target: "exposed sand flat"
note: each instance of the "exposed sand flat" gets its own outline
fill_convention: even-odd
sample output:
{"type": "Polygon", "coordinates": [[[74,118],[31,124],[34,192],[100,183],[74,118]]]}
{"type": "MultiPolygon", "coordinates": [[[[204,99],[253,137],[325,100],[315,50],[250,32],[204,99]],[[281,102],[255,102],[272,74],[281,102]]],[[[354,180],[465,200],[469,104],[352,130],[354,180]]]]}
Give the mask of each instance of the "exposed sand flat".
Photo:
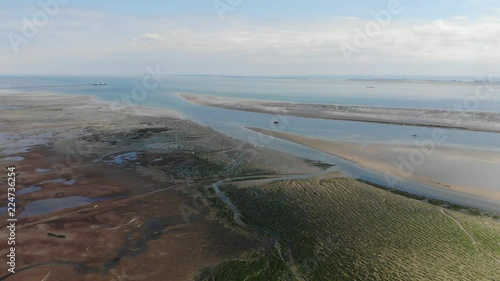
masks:
{"type": "MultiPolygon", "coordinates": [[[[0,95],[0,162],[3,166],[16,165],[18,226],[17,230],[16,275],[0,274],[0,280],[17,281],[46,280],[162,280],[193,280],[201,269],[230,261],[229,274],[236,271],[234,266],[260,255],[263,262],[251,267],[262,265],[275,277],[274,261],[287,261],[300,267],[307,258],[328,257],[325,264],[318,258],[318,268],[330,273],[338,268],[334,261],[343,261],[347,272],[364,268],[372,274],[373,270],[359,263],[362,250],[368,249],[365,260],[381,264],[379,256],[388,252],[384,249],[404,250],[388,257],[388,277],[401,268],[400,260],[413,265],[415,249],[421,251],[419,257],[425,262],[422,267],[433,275],[402,265],[411,272],[399,279],[410,280],[405,276],[434,276],[434,267],[458,275],[453,264],[465,264],[477,257],[472,276],[464,276],[464,280],[478,280],[478,275],[498,272],[487,255],[481,255],[460,241],[478,241],[474,245],[486,254],[490,252],[488,241],[498,241],[496,225],[490,227],[492,220],[461,220],[456,213],[429,212],[431,205],[402,197],[374,187],[356,188],[365,185],[336,173],[321,174],[329,183],[319,176],[313,181],[282,181],[293,201],[285,200],[274,204],[281,196],[261,196],[259,192],[239,197],[238,207],[246,207],[239,202],[250,202],[254,195],[268,203],[252,209],[280,224],[273,216],[293,218],[284,223],[286,230],[300,234],[287,243],[275,244],[293,257],[280,256],[268,262],[270,242],[239,228],[229,228],[220,223],[229,214],[215,204],[205,205],[203,198],[216,203],[218,197],[211,197],[209,190],[201,196],[202,187],[212,185],[215,180],[241,177],[266,178],[277,173],[292,177],[299,173],[320,174],[320,166],[287,154],[242,143],[193,122],[154,113],[147,108],[141,115],[132,109],[112,110],[110,104],[97,102],[87,97],[52,95],[0,95]],[[331,253],[354,252],[358,257],[326,255],[301,251],[307,256],[298,256],[291,249],[305,247],[321,245],[331,253]],[[431,239],[442,230],[440,217],[456,228],[445,227],[444,240],[431,239]],[[442,254],[453,253],[451,260],[428,253],[442,254]],[[317,237],[318,244],[306,244],[311,237],[317,237]],[[343,183],[355,183],[355,188],[346,189],[343,183]],[[348,240],[337,240],[343,232],[348,240]],[[479,225],[471,229],[466,223],[479,225]],[[408,248],[404,241],[416,246],[408,248]]],[[[7,237],[6,188],[0,190],[0,236],[7,237]]],[[[6,256],[7,244],[1,244],[0,254],[6,256]]],[[[238,280],[230,277],[207,280],[238,280]]],[[[5,185],[5,174],[0,179],[0,184],[5,185]]],[[[261,224],[272,229],[279,229],[271,225],[261,224]]]]}
{"type": "MultiPolygon", "coordinates": [[[[353,143],[331,140],[326,140],[255,128],[248,128],[254,131],[310,147],[331,154],[358,164],[364,168],[389,175],[390,179],[395,178],[411,180],[438,187],[495,200],[500,200],[500,188],[498,184],[500,177],[498,170],[500,163],[500,152],[471,149],[463,149],[455,147],[438,146],[427,155],[423,151],[422,147],[415,145],[369,143],[353,143]],[[412,155],[425,154],[422,164],[411,160],[412,155]]],[[[414,159],[419,159],[413,155],[414,159]]]]}
{"type": "MultiPolygon", "coordinates": [[[[261,249],[259,240],[235,232],[208,218],[210,210],[207,206],[193,203],[193,197],[200,186],[212,184],[214,178],[273,172],[294,173],[320,170],[301,159],[281,152],[257,148],[222,135],[210,128],[182,119],[168,110],[133,107],[121,107],[105,102],[97,102],[95,98],[67,95],[9,93],[4,91],[0,95],[0,164],[3,168],[0,177],[0,186],[6,186],[6,166],[15,165],[17,177],[16,213],[18,217],[16,275],[0,274],[0,280],[18,281],[43,280],[192,280],[200,269],[227,260],[238,259],[244,253],[261,249]]],[[[0,237],[7,237],[7,188],[0,188],[0,237]]],[[[6,256],[9,249],[7,243],[1,243],[0,254],[6,256]]]]}
{"type": "Polygon", "coordinates": [[[195,104],[242,111],[313,118],[368,122],[402,125],[437,127],[477,131],[492,132],[500,133],[500,114],[489,112],[480,112],[435,110],[373,107],[351,106],[324,105],[318,104],[303,104],[274,101],[262,101],[224,97],[220,97],[182,93],[181,96],[188,101],[195,104]]]}
{"type": "MultiPolygon", "coordinates": [[[[15,93],[4,91],[0,93],[0,109],[3,109],[0,118],[0,158],[0,164],[4,164],[3,157],[15,157],[17,151],[24,151],[28,148],[37,145],[46,145],[50,142],[66,144],[69,140],[82,134],[119,132],[137,129],[143,129],[148,126],[159,127],[168,127],[178,134],[179,138],[189,135],[196,136],[193,147],[205,147],[209,151],[224,151],[241,155],[233,161],[240,165],[252,163],[263,169],[269,169],[279,173],[300,173],[306,171],[312,171],[318,169],[308,165],[301,159],[285,153],[268,149],[256,148],[249,144],[245,144],[216,132],[212,129],[184,119],[178,119],[183,115],[178,112],[166,109],[137,106],[125,106],[95,99],[95,97],[52,94],[15,93]]],[[[226,161],[230,158],[226,154],[219,157],[226,161]]],[[[168,147],[164,143],[161,148],[168,147]]]]}
{"type": "Polygon", "coordinates": [[[68,107],[72,107],[80,109],[112,111],[116,113],[122,113],[140,116],[169,117],[172,118],[182,118],[182,114],[176,111],[162,108],[155,108],[136,105],[129,105],[122,103],[118,103],[100,100],[93,96],[74,96],[46,93],[21,93],[4,90],[0,90],[0,97],[4,102],[3,104],[0,100],[0,106],[5,106],[8,104],[13,108],[30,105],[30,107],[55,106],[59,105],[68,107]]]}

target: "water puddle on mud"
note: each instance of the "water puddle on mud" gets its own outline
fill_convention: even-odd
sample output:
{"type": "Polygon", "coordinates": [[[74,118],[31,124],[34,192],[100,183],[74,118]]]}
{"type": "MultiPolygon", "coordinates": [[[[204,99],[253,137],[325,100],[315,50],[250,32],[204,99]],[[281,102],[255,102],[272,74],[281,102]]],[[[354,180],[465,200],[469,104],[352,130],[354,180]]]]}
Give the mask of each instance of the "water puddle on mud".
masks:
{"type": "Polygon", "coordinates": [[[138,153],[136,152],[130,152],[128,153],[127,153],[119,155],[113,157],[112,160],[106,161],[104,161],[105,163],[110,164],[120,165],[124,165],[130,162],[135,161],[136,161],[138,157],[138,153]]]}
{"type": "Polygon", "coordinates": [[[34,171],[37,173],[47,173],[53,171],[50,169],[46,169],[38,168],[34,171]]]}
{"type": "Polygon", "coordinates": [[[12,156],[10,157],[1,158],[0,161],[0,162],[5,161],[5,162],[16,161],[21,161],[25,159],[25,158],[18,156],[12,156]]]}
{"type": "Polygon", "coordinates": [[[41,187],[37,186],[29,186],[31,187],[22,188],[24,189],[17,190],[16,194],[18,195],[22,195],[32,193],[41,190],[41,187]]]}
{"type": "Polygon", "coordinates": [[[65,185],[72,185],[76,183],[76,180],[74,179],[70,180],[66,180],[66,179],[61,178],[59,179],[45,181],[40,183],[41,185],[49,183],[61,183],[65,185]]]}
{"type": "Polygon", "coordinates": [[[81,206],[105,200],[105,198],[91,198],[79,196],[71,196],[73,197],[45,199],[40,200],[27,204],[24,209],[19,216],[19,218],[23,218],[28,217],[41,215],[61,210],[66,208],[75,207],[81,206]]]}

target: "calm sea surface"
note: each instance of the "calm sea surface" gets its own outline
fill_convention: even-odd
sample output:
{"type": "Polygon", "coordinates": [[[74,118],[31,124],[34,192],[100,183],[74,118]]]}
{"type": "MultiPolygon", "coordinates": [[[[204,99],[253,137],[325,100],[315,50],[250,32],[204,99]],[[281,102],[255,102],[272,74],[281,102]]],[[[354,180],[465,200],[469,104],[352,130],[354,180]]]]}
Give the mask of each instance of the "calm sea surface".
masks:
{"type": "MultiPolygon", "coordinates": [[[[256,134],[242,128],[247,126],[278,130],[295,134],[349,141],[395,143],[414,143],[415,139],[412,135],[417,134],[419,140],[431,138],[432,128],[416,127],[292,117],[285,117],[205,107],[190,104],[178,96],[178,92],[184,92],[243,98],[310,103],[415,108],[451,110],[473,97],[481,84],[452,82],[438,82],[354,81],[338,79],[252,78],[186,76],[163,76],[161,85],[147,91],[145,101],[132,100],[133,104],[173,109],[183,114],[185,118],[207,125],[231,137],[294,154],[301,157],[337,164],[339,170],[349,175],[384,184],[385,180],[383,175],[364,170],[354,164],[318,151],[277,139],[259,139],[256,134]],[[275,120],[281,121],[278,126],[272,125],[275,120]]],[[[8,88],[21,92],[44,92],[96,96],[102,100],[117,101],[131,97],[134,88],[143,86],[143,76],[117,77],[0,77],[0,88],[8,88]],[[91,86],[92,83],[106,82],[107,86],[91,86]]],[[[447,145],[500,151],[500,134],[451,130],[444,130],[447,137],[447,145]]],[[[395,186],[400,189],[431,196],[469,204],[500,210],[499,203],[421,185],[417,183],[407,182],[395,186]]],[[[477,111],[500,112],[500,84],[491,84],[492,93],[489,98],[478,103],[477,111]]]]}

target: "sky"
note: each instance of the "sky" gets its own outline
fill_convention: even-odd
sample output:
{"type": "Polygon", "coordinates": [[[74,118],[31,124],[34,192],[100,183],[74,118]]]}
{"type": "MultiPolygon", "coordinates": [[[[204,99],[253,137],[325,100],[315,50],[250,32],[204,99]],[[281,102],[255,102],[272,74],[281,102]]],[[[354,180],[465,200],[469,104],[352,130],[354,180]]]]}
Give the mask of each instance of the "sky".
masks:
{"type": "Polygon", "coordinates": [[[361,0],[355,1],[323,0],[177,0],[110,0],[106,1],[88,0],[28,0],[20,1],[0,0],[0,75],[123,75],[143,73],[147,67],[159,68],[172,74],[249,75],[445,75],[500,76],[500,0],[361,0]]]}

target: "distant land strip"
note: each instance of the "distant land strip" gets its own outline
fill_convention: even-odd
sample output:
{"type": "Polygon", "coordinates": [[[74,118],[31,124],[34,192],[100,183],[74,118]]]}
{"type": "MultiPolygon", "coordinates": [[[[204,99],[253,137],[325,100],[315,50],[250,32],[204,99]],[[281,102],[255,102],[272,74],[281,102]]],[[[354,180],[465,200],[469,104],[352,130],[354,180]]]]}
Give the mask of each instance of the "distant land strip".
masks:
{"type": "Polygon", "coordinates": [[[500,133],[500,113],[490,112],[463,111],[424,109],[394,108],[386,107],[345,106],[322,104],[304,104],[275,101],[265,101],[194,94],[188,93],[179,94],[186,100],[194,104],[241,111],[278,115],[337,120],[365,122],[411,126],[433,127],[451,129],[500,133]]]}

